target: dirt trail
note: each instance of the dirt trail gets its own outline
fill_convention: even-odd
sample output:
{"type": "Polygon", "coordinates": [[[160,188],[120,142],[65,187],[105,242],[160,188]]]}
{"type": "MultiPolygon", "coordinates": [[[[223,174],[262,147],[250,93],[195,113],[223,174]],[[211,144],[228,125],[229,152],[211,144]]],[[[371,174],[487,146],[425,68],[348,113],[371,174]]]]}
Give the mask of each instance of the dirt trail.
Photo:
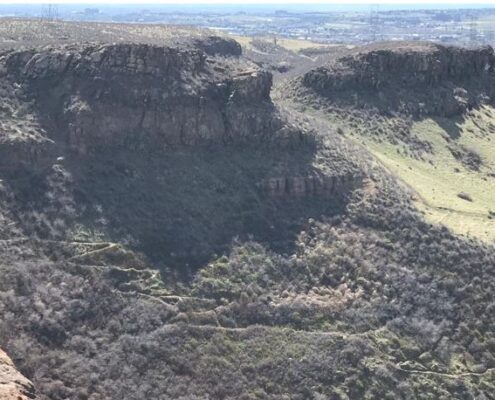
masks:
{"type": "Polygon", "coordinates": [[[115,248],[119,247],[119,245],[115,243],[105,243],[107,244],[105,247],[94,250],[89,251],[85,253],[71,257],[67,261],[72,261],[76,260],[92,255],[105,252],[115,248]]]}
{"type": "Polygon", "coordinates": [[[495,372],[495,368],[489,368],[482,372],[467,372],[455,374],[425,370],[411,369],[402,369],[399,365],[395,365],[396,369],[402,372],[418,374],[429,375],[439,376],[451,378],[456,379],[468,376],[482,376],[490,373],[495,372]]]}

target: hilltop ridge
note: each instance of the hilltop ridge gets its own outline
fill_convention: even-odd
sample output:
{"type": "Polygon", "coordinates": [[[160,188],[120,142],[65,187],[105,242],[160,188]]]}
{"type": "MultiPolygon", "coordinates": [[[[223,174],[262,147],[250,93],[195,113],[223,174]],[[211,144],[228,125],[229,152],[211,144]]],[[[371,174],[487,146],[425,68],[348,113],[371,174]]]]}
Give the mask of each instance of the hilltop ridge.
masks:
{"type": "Polygon", "coordinates": [[[5,67],[4,78],[5,85],[20,85],[25,100],[34,102],[31,107],[32,114],[38,115],[42,130],[51,135],[67,135],[65,139],[69,145],[82,151],[84,146],[108,141],[123,142],[128,135],[138,131],[140,140],[145,140],[152,135],[156,136],[155,146],[161,142],[163,146],[180,144],[184,145],[203,142],[251,139],[281,129],[281,122],[277,125],[275,113],[269,97],[272,76],[246,61],[225,59],[221,60],[209,59],[204,51],[199,49],[181,50],[175,47],[160,47],[143,44],[97,45],[71,46],[38,50],[15,51],[3,55],[2,62],[5,67]]]}
{"type": "Polygon", "coordinates": [[[495,76],[494,72],[495,58],[493,48],[466,49],[451,47],[428,43],[385,43],[357,48],[327,64],[309,71],[299,78],[301,89],[295,96],[304,96],[304,89],[313,90],[317,95],[337,105],[376,109],[383,112],[397,112],[417,117],[432,115],[450,117],[461,114],[468,109],[493,101],[495,76]]]}

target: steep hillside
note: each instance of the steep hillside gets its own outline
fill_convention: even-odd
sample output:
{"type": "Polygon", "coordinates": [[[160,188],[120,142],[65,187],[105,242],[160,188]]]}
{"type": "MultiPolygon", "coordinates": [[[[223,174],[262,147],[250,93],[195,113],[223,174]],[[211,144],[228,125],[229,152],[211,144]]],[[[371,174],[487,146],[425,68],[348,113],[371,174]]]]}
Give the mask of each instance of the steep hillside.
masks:
{"type": "MultiPolygon", "coordinates": [[[[493,320],[495,284],[495,248],[426,222],[414,204],[414,194],[338,125],[329,127],[327,116],[304,114],[271,102],[271,75],[244,58],[234,41],[194,33],[159,45],[143,38],[115,43],[64,44],[7,49],[0,58],[2,114],[0,137],[0,346],[8,352],[21,372],[33,382],[40,400],[165,399],[451,399],[490,398],[495,390],[495,329],[493,320]]],[[[402,143],[420,154],[431,151],[419,136],[402,143]]],[[[476,166],[476,158],[462,154],[463,163],[476,166]]],[[[349,115],[347,105],[338,108],[343,120],[349,115]]],[[[301,90],[303,79],[291,84],[294,90],[301,90]]]]}
{"type": "Polygon", "coordinates": [[[364,175],[358,158],[345,150],[337,152],[331,146],[336,139],[318,140],[312,127],[300,117],[286,115],[270,101],[271,75],[239,57],[238,48],[218,39],[215,44],[224,50],[222,58],[204,52],[211,40],[206,43],[194,41],[191,48],[128,44],[72,46],[7,52],[3,55],[6,103],[3,113],[3,170],[25,228],[42,239],[125,242],[162,264],[175,265],[205,263],[214,253],[223,252],[236,235],[253,235],[280,250],[287,248],[307,218],[334,213],[343,207],[346,192],[358,184],[364,175]],[[308,208],[303,198],[309,195],[315,199],[308,208]]]}
{"type": "Polygon", "coordinates": [[[297,105],[310,106],[309,111],[329,122],[343,134],[369,149],[388,168],[416,192],[417,203],[431,221],[443,223],[458,233],[468,234],[487,240],[495,239],[495,224],[492,220],[493,214],[494,179],[492,142],[495,131],[493,108],[495,81],[493,49],[489,48],[471,50],[445,47],[429,44],[405,44],[387,44],[377,47],[370,46],[343,57],[328,65],[311,71],[282,89],[284,98],[291,97],[297,105]]]}

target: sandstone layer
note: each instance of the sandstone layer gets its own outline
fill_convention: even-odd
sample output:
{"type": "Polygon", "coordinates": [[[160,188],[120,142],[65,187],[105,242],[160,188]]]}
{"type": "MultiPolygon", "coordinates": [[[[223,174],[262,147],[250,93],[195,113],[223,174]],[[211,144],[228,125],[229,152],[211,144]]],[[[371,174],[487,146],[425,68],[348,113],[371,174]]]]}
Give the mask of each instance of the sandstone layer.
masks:
{"type": "Polygon", "coordinates": [[[405,43],[365,47],[353,54],[342,57],[327,65],[313,70],[305,74],[302,79],[302,84],[333,102],[361,107],[375,107],[382,111],[401,112],[417,116],[428,115],[451,116],[458,115],[470,108],[493,101],[495,92],[495,58],[493,49],[489,47],[470,49],[443,46],[434,44],[418,44],[405,43]]]}
{"type": "Polygon", "coordinates": [[[317,174],[306,176],[293,176],[271,177],[263,180],[259,185],[266,193],[272,196],[287,196],[302,197],[309,196],[332,197],[340,194],[347,193],[354,188],[361,186],[363,178],[358,173],[350,174],[341,173],[329,176],[318,176],[317,174]]]}
{"type": "Polygon", "coordinates": [[[33,384],[25,377],[21,373],[17,371],[12,361],[4,351],[0,349],[0,399],[5,400],[22,400],[35,399],[36,397],[33,384]]]}
{"type": "MultiPolygon", "coordinates": [[[[361,167],[352,151],[339,150],[338,137],[328,127],[314,128],[305,117],[275,106],[270,97],[273,76],[242,56],[239,44],[231,39],[195,36],[181,44],[169,42],[163,45],[137,43],[57,45],[7,51],[0,55],[0,98],[5,105],[0,111],[0,176],[9,186],[13,207],[19,215],[32,215],[36,222],[26,222],[25,229],[46,241],[78,239],[82,226],[85,236],[94,234],[105,243],[128,243],[154,261],[171,267],[198,266],[228,248],[233,237],[250,235],[280,248],[289,246],[299,226],[311,217],[334,214],[345,206],[347,195],[360,185],[361,167]],[[313,197],[308,205],[305,197],[313,197]]],[[[110,245],[90,255],[93,262],[121,257],[118,249],[110,245]]],[[[90,262],[84,257],[75,260],[90,262]]]]}
{"type": "Polygon", "coordinates": [[[210,37],[207,41],[197,41],[197,47],[181,48],[140,44],[120,44],[65,46],[8,53],[0,60],[4,75],[13,86],[19,87],[25,99],[30,102],[42,128],[48,133],[48,137],[81,152],[108,143],[142,146],[147,143],[163,147],[263,139],[268,139],[282,128],[269,97],[272,80],[271,74],[238,57],[240,50],[236,42],[210,37]],[[213,58],[209,54],[222,55],[213,58]]]}

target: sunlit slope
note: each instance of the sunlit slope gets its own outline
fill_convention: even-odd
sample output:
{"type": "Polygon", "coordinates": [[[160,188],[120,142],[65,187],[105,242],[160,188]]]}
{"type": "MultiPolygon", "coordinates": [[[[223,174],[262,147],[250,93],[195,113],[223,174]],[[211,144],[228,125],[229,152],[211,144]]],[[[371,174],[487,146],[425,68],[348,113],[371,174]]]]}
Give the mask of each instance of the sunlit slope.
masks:
{"type": "Polygon", "coordinates": [[[489,47],[474,49],[442,46],[430,43],[381,43],[354,49],[346,55],[342,54],[286,84],[280,84],[276,98],[280,102],[292,101],[300,110],[317,114],[342,134],[369,149],[381,163],[413,190],[418,206],[429,221],[442,223],[457,233],[475,236],[487,240],[495,240],[495,109],[489,105],[495,97],[495,52],[489,47]]]}
{"type": "Polygon", "coordinates": [[[495,109],[485,106],[480,109],[469,113],[464,119],[455,120],[441,119],[427,119],[413,123],[411,130],[421,140],[431,144],[432,151],[423,155],[422,159],[413,157],[398,146],[385,141],[380,143],[360,135],[359,140],[390,170],[415,191],[419,208],[423,211],[428,220],[445,225],[457,233],[471,235],[487,240],[495,240],[495,109]],[[461,149],[480,157],[481,161],[478,168],[474,168],[453,155],[456,149],[461,149]]]}
{"type": "MultiPolygon", "coordinates": [[[[325,47],[330,46],[323,44],[314,42],[310,40],[298,39],[276,38],[276,44],[288,50],[297,52],[297,51],[310,48],[321,47],[325,47]]],[[[249,50],[253,50],[252,42],[253,38],[248,36],[234,35],[228,35],[241,44],[244,48],[249,50]]],[[[273,43],[275,37],[257,37],[258,40],[273,43]]]]}

